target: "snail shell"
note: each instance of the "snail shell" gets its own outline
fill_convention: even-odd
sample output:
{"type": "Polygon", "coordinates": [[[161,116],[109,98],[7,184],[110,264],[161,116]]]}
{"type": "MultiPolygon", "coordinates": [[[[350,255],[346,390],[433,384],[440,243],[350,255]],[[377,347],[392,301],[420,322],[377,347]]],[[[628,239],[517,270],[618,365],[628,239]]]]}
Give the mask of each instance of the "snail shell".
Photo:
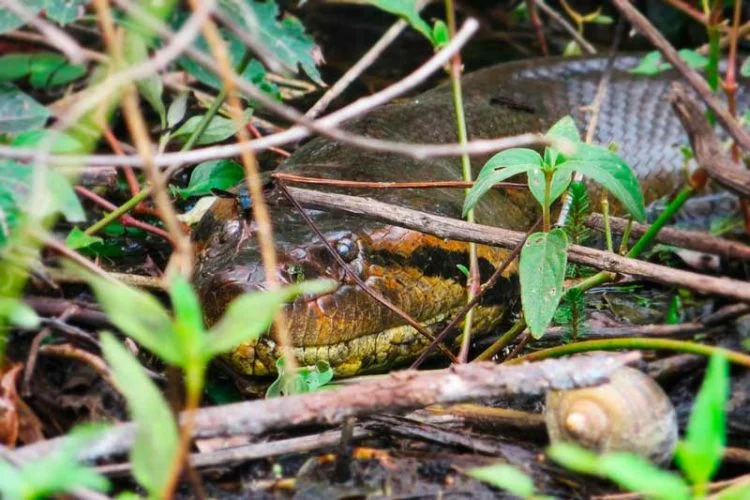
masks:
{"type": "Polygon", "coordinates": [[[609,383],[595,387],[564,391],[549,391],[546,400],[545,421],[551,442],[571,442],[601,453],[621,451],[633,452],[661,465],[671,461],[678,437],[678,426],[674,408],[666,394],[653,379],[633,368],[623,367],[612,375],[609,383]]]}

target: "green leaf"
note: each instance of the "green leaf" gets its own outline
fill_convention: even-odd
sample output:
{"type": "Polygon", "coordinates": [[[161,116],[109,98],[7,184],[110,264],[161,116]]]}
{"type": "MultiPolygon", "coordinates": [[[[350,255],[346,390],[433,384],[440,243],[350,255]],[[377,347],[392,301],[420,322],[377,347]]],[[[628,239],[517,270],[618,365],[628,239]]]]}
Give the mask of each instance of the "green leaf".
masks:
{"type": "Polygon", "coordinates": [[[450,37],[448,29],[446,24],[441,20],[436,20],[433,26],[432,33],[431,41],[432,39],[433,46],[436,50],[441,48],[448,44],[450,37]]]}
{"type": "Polygon", "coordinates": [[[299,367],[293,375],[286,373],[283,358],[279,358],[276,362],[276,366],[278,374],[277,378],[269,387],[266,392],[266,398],[278,397],[284,395],[302,394],[306,393],[313,392],[324,386],[332,380],[334,373],[327,361],[319,361],[313,366],[309,366],[299,367]]]}
{"type": "Polygon", "coordinates": [[[745,59],[745,60],[740,69],[740,74],[745,77],[750,77],[750,56],[745,59]]]}
{"type": "Polygon", "coordinates": [[[416,30],[422,34],[435,46],[435,41],[432,36],[432,30],[428,24],[421,18],[417,9],[415,0],[368,0],[369,3],[384,11],[397,15],[406,21],[416,30]]]}
{"type": "Polygon", "coordinates": [[[181,92],[172,102],[169,107],[167,113],[167,127],[171,129],[184,119],[187,108],[187,102],[189,94],[188,92],[181,92]]]}
{"type": "MultiPolygon", "coordinates": [[[[638,66],[629,70],[629,73],[645,75],[655,75],[671,69],[672,65],[666,62],[662,62],[662,54],[658,51],[652,51],[645,55],[641,60],[638,66]]],[[[681,59],[690,67],[696,69],[703,69],[709,64],[709,59],[698,52],[688,49],[682,49],[677,52],[681,59]]]]}
{"type": "Polygon", "coordinates": [[[717,496],[717,500],[746,500],[750,499],[750,485],[746,484],[736,484],[725,489],[720,492],[717,496]]]}
{"type": "Polygon", "coordinates": [[[334,289],[337,284],[330,280],[314,280],[300,283],[271,291],[262,291],[249,293],[242,295],[231,302],[221,320],[214,326],[206,340],[207,344],[203,350],[208,359],[216,355],[231,351],[243,342],[257,338],[269,328],[275,316],[285,303],[300,294],[308,294],[315,295],[328,292],[334,289]]]}
{"type": "Polygon", "coordinates": [[[726,424],[725,407],[729,392],[729,378],[728,363],[725,357],[719,354],[714,354],[710,360],[703,383],[694,403],[693,409],[687,426],[684,440],[677,445],[676,461],[686,476],[692,484],[703,485],[709,481],[720,465],[726,441],[726,424]]]}
{"type": "MultiPolygon", "coordinates": [[[[234,124],[233,120],[219,116],[214,116],[194,145],[202,145],[211,144],[226,140],[235,134],[237,130],[234,124]]],[[[200,123],[204,115],[190,117],[177,131],[174,132],[173,137],[180,139],[184,142],[197,130],[200,123]]],[[[246,113],[242,124],[246,124],[250,117],[250,113],[246,113]]]]}
{"type": "Polygon", "coordinates": [[[599,456],[592,452],[579,446],[568,443],[554,443],[547,448],[546,455],[566,468],[575,472],[593,475],[598,473],[599,456]]]}
{"type": "Polygon", "coordinates": [[[521,471],[517,468],[507,464],[501,463],[483,467],[475,468],[467,471],[467,475],[474,478],[489,484],[497,488],[507,491],[512,494],[524,498],[529,498],[533,496],[534,492],[534,487],[533,480],[526,474],[521,471]]]}
{"type": "MultiPolygon", "coordinates": [[[[167,119],[165,106],[162,99],[163,89],[163,84],[161,78],[157,72],[147,77],[137,80],[136,84],[139,92],[143,97],[157,113],[160,118],[162,128],[166,128],[167,119]]],[[[132,36],[130,42],[125,48],[125,58],[129,65],[135,65],[149,58],[146,40],[142,37],[132,36]]]]}
{"type": "Polygon", "coordinates": [[[522,304],[525,318],[533,337],[537,339],[543,335],[553,316],[563,294],[564,277],[567,264],[567,236],[562,229],[555,229],[547,233],[534,233],[529,236],[521,251],[519,265],[522,304]]]}
{"type": "Polygon", "coordinates": [[[640,62],[636,67],[629,70],[630,73],[644,75],[654,75],[660,72],[661,59],[661,55],[659,51],[651,51],[641,58],[640,62]]]}
{"type": "MultiPolygon", "coordinates": [[[[324,84],[317,66],[320,61],[319,50],[311,37],[305,33],[304,27],[300,21],[289,13],[279,16],[279,9],[275,1],[234,0],[238,3],[242,3],[241,7],[235,6],[233,1],[222,0],[219,5],[222,10],[246,28],[248,32],[256,35],[259,40],[282,64],[296,72],[299,66],[313,81],[319,84],[324,84]],[[243,12],[242,7],[247,7],[254,15],[257,22],[253,23],[243,12]]],[[[239,62],[239,57],[235,63],[239,62]]]]}
{"type": "Polygon", "coordinates": [[[557,171],[563,173],[577,171],[600,184],[619,200],[632,217],[639,222],[644,222],[646,217],[643,196],[638,179],[632,170],[622,158],[602,147],[585,144],[578,144],[578,150],[574,156],[557,165],[557,171]]]}
{"type": "Polygon", "coordinates": [[[602,24],[607,25],[615,23],[614,22],[614,20],[611,16],[600,14],[594,18],[591,22],[595,24],[602,24]]]}
{"type": "Polygon", "coordinates": [[[38,460],[25,462],[20,469],[0,460],[0,492],[3,498],[44,499],[74,491],[83,488],[104,492],[110,489],[109,481],[90,467],[79,464],[76,458],[76,454],[102,433],[103,425],[83,425],[75,428],[66,435],[66,443],[57,451],[38,460]]]}
{"type": "Polygon", "coordinates": [[[687,500],[691,498],[690,490],[682,479],[675,474],[664,471],[637,455],[625,453],[618,453],[601,456],[598,467],[600,476],[608,478],[626,490],[641,493],[647,498],[669,500],[687,500]]]}
{"type": "Polygon", "coordinates": [[[159,497],[163,494],[165,485],[170,479],[171,464],[176,458],[178,447],[178,431],[174,417],[166,402],[155,385],[148,377],[140,364],[111,334],[105,332],[101,336],[101,347],[105,357],[112,369],[113,375],[119,389],[125,396],[133,419],[136,425],[136,435],[130,455],[134,477],[150,494],[153,498],[159,497]]]}
{"type": "MultiPolygon", "coordinates": [[[[6,7],[0,5],[0,35],[17,29],[26,23],[15,14],[6,7]]],[[[29,13],[36,14],[43,8],[46,0],[24,0],[23,4],[29,13]]]]}
{"type": "Polygon", "coordinates": [[[42,128],[46,122],[50,115],[49,111],[35,100],[12,85],[7,84],[0,84],[0,133],[16,134],[30,130],[42,128]]]}
{"type": "Polygon", "coordinates": [[[515,175],[528,172],[532,170],[541,168],[543,161],[541,156],[534,150],[522,148],[515,148],[499,152],[488,160],[482,169],[473,186],[469,191],[464,202],[463,211],[464,216],[477,204],[481,197],[491,189],[494,184],[501,182],[515,175]]]}
{"type": "Polygon", "coordinates": [[[87,73],[84,65],[75,65],[68,62],[66,58],[59,54],[50,52],[41,52],[33,54],[30,58],[29,63],[30,84],[35,88],[44,89],[67,84],[80,78],[87,73]]]}
{"type": "Polygon", "coordinates": [[[21,53],[10,54],[0,57],[0,82],[10,82],[27,76],[30,72],[29,61],[32,56],[31,54],[21,53]]]}
{"type": "Polygon", "coordinates": [[[16,326],[29,329],[36,328],[40,325],[40,319],[34,310],[17,298],[4,297],[0,297],[0,318],[6,318],[11,323],[16,326]]]}
{"type": "Polygon", "coordinates": [[[67,247],[75,250],[85,248],[95,244],[100,244],[105,241],[100,237],[94,236],[90,236],[76,226],[70,232],[66,238],[65,243],[67,247]]]}
{"type": "Polygon", "coordinates": [[[227,190],[239,183],[244,177],[244,168],[238,163],[231,160],[212,160],[200,164],[193,170],[187,187],[183,189],[175,189],[182,199],[194,196],[202,196],[210,194],[213,189],[227,190]]]}
{"type": "Polygon", "coordinates": [[[181,351],[175,340],[174,331],[172,320],[162,305],[150,294],[124,285],[118,282],[109,281],[99,277],[88,276],[88,281],[93,289],[100,304],[107,315],[109,320],[125,334],[131,337],[146,348],[159,356],[169,364],[180,366],[182,361],[181,351]]]}
{"type": "Polygon", "coordinates": [[[678,53],[681,59],[689,66],[694,69],[702,69],[706,67],[709,63],[709,58],[699,53],[694,50],[688,49],[680,49],[678,53]]]}
{"type": "Polygon", "coordinates": [[[76,153],[80,153],[83,149],[83,145],[73,137],[64,133],[45,129],[24,132],[18,135],[12,140],[11,145],[24,148],[35,148],[51,139],[52,141],[50,152],[55,154],[76,153]]]}
{"type": "MultiPolygon", "coordinates": [[[[534,169],[527,172],[528,180],[528,185],[531,192],[540,205],[544,205],[545,185],[545,176],[544,172],[538,169],[534,169]]],[[[566,191],[572,179],[572,172],[562,172],[554,171],[552,178],[550,196],[550,205],[566,191]]]]}
{"type": "Polygon", "coordinates": [[[175,338],[181,349],[183,361],[180,365],[187,371],[189,370],[188,364],[203,360],[202,348],[206,341],[203,317],[199,301],[189,282],[179,274],[171,280],[169,292],[174,312],[174,326],[175,338]]]}
{"type": "Polygon", "coordinates": [[[64,25],[69,23],[81,17],[85,14],[85,6],[90,3],[90,0],[46,0],[45,9],[46,16],[59,24],[64,25]]]}

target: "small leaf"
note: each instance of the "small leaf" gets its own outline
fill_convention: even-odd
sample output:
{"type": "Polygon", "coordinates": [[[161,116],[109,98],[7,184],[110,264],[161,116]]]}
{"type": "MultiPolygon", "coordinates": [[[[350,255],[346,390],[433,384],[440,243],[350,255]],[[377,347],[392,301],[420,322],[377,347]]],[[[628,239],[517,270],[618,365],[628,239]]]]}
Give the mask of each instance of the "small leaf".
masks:
{"type": "Polygon", "coordinates": [[[189,94],[188,92],[181,92],[171,103],[167,112],[167,127],[171,129],[183,120],[187,109],[187,102],[189,94]]]}
{"type": "Polygon", "coordinates": [[[45,129],[24,132],[16,136],[11,143],[12,146],[27,148],[35,148],[48,141],[52,141],[50,152],[55,154],[76,153],[81,153],[83,150],[83,145],[73,137],[64,133],[45,129]]]}
{"type": "Polygon", "coordinates": [[[81,17],[85,14],[85,6],[90,3],[90,0],[46,0],[45,5],[45,13],[48,18],[62,25],[67,24],[81,17]]]}
{"type": "MultiPolygon", "coordinates": [[[[0,6],[0,35],[14,30],[22,26],[26,23],[8,8],[4,6],[0,6]]],[[[24,0],[23,5],[30,14],[36,15],[44,6],[46,0],[24,0]]]]}
{"type": "Polygon", "coordinates": [[[37,52],[30,56],[29,61],[30,84],[36,88],[44,89],[67,84],[80,78],[86,74],[86,67],[82,65],[74,64],[69,63],[67,59],[59,54],[51,52],[37,52]]]}
{"type": "Polygon", "coordinates": [[[618,199],[634,219],[639,222],[644,222],[646,217],[643,196],[638,179],[632,170],[618,155],[598,146],[594,146],[586,144],[579,144],[577,153],[569,159],[557,165],[557,170],[560,174],[576,171],[597,182],[610,192],[614,197],[618,199]]]}
{"type": "MultiPolygon", "coordinates": [[[[234,124],[233,120],[219,116],[214,116],[194,145],[200,145],[211,144],[225,140],[234,135],[237,129],[234,124]]],[[[174,132],[173,137],[186,141],[188,137],[197,130],[203,115],[190,117],[178,130],[174,132]]],[[[243,123],[247,123],[249,116],[247,113],[243,123]]]]}
{"type": "Polygon", "coordinates": [[[446,45],[447,45],[450,40],[449,32],[446,24],[441,20],[436,20],[433,26],[432,32],[432,36],[431,40],[435,49],[440,49],[446,45]]]}
{"type": "Polygon", "coordinates": [[[171,282],[169,291],[174,313],[174,326],[175,338],[183,354],[182,358],[183,362],[180,366],[187,371],[188,365],[202,359],[202,348],[206,341],[203,317],[199,301],[189,282],[180,275],[175,275],[171,282]]]}
{"type": "Polygon", "coordinates": [[[544,136],[551,138],[559,138],[566,139],[574,143],[580,143],[581,141],[580,134],[573,118],[569,114],[556,122],[547,132],[544,136]]]}
{"type": "Polygon", "coordinates": [[[709,58],[699,53],[694,50],[688,49],[680,49],[678,53],[681,59],[689,66],[694,69],[702,69],[706,67],[709,63],[709,58]]]}
{"type": "Polygon", "coordinates": [[[575,40],[570,40],[566,45],[563,51],[563,56],[568,57],[579,56],[583,54],[580,44],[575,40]]]}
{"type": "Polygon", "coordinates": [[[641,59],[638,65],[628,71],[633,74],[650,75],[654,75],[660,72],[661,59],[661,55],[659,51],[651,51],[641,58],[641,59]]]}
{"type": "Polygon", "coordinates": [[[501,182],[515,175],[526,173],[531,170],[541,168],[543,161],[540,155],[534,150],[522,148],[515,148],[499,152],[488,160],[482,169],[473,186],[469,191],[464,202],[463,211],[464,216],[477,204],[481,197],[491,189],[494,184],[501,182]]]}
{"type": "MultiPolygon", "coordinates": [[[[545,185],[545,175],[543,171],[539,169],[534,169],[527,172],[528,180],[528,185],[531,192],[540,205],[544,205],[545,185]]],[[[567,189],[572,179],[572,172],[562,172],[554,171],[552,179],[550,193],[550,204],[559,198],[567,189]]]]}
{"type": "Polygon", "coordinates": [[[68,222],[85,222],[86,218],[85,212],[68,179],[62,174],[56,171],[51,171],[47,173],[48,200],[45,201],[51,205],[47,213],[60,212],[68,222]]]}
{"type": "Polygon", "coordinates": [[[187,187],[183,189],[175,189],[182,199],[194,196],[202,196],[211,194],[213,189],[227,190],[238,184],[244,177],[244,168],[238,163],[231,160],[212,160],[200,164],[193,170],[187,187]]]}
{"type": "Polygon", "coordinates": [[[712,477],[720,465],[726,441],[726,424],[725,407],[729,392],[729,378],[728,363],[725,357],[719,354],[714,354],[710,360],[703,383],[694,403],[693,409],[687,426],[684,440],[678,444],[676,460],[681,469],[692,484],[705,485],[712,477]]]}
{"type": "Polygon", "coordinates": [[[40,323],[40,319],[34,310],[19,299],[7,297],[0,297],[0,318],[6,318],[11,323],[16,326],[29,329],[37,328],[40,323]]]}
{"type": "Polygon", "coordinates": [[[467,475],[517,496],[524,498],[531,498],[534,493],[534,487],[533,480],[526,474],[521,471],[517,468],[507,464],[502,463],[476,468],[467,471],[467,475]]]}
{"type": "Polygon", "coordinates": [[[568,443],[555,443],[548,447],[545,454],[566,468],[575,472],[586,474],[598,474],[599,458],[595,453],[576,445],[568,443]]]}
{"type": "Polygon", "coordinates": [[[690,491],[684,481],[677,475],[664,471],[637,455],[625,453],[618,453],[601,456],[599,463],[599,475],[610,479],[624,489],[642,494],[647,498],[669,500],[687,500],[691,498],[690,491]]]}
{"type": "Polygon", "coordinates": [[[406,21],[416,30],[426,37],[433,45],[435,41],[432,36],[432,31],[429,25],[421,18],[417,9],[415,0],[368,0],[369,3],[384,11],[397,15],[406,21]]]}
{"type": "Polygon", "coordinates": [[[740,74],[745,77],[750,77],[750,56],[745,59],[745,60],[740,69],[740,74]]]}
{"type": "Polygon", "coordinates": [[[76,250],[88,247],[95,244],[100,244],[105,241],[100,237],[87,235],[80,229],[76,225],[70,232],[66,238],[65,244],[68,248],[76,250]]]}
{"type": "Polygon", "coordinates": [[[152,295],[116,282],[112,282],[99,277],[89,276],[88,281],[93,289],[100,304],[111,322],[126,334],[170,364],[181,366],[182,359],[181,352],[175,341],[172,320],[165,309],[152,295]]]}
{"type": "MultiPolygon", "coordinates": [[[[139,92],[143,97],[159,115],[162,128],[165,128],[167,122],[166,111],[162,98],[163,90],[163,84],[161,78],[157,72],[146,77],[136,81],[137,87],[139,92]]],[[[147,60],[149,56],[145,39],[140,36],[132,36],[129,43],[125,47],[125,58],[128,64],[132,65],[136,65],[143,61],[147,60]]]]}
{"type": "Polygon", "coordinates": [[[543,335],[553,316],[563,294],[563,288],[567,259],[567,237],[563,229],[555,229],[547,233],[534,233],[529,236],[521,251],[519,265],[522,304],[525,318],[533,337],[537,339],[543,335]]]}
{"type": "Polygon", "coordinates": [[[148,377],[139,362],[110,334],[105,332],[100,336],[101,347],[105,357],[112,369],[113,375],[119,389],[125,396],[133,419],[136,425],[136,435],[130,455],[134,476],[153,498],[162,497],[166,483],[170,480],[169,472],[177,455],[178,443],[178,435],[176,422],[172,413],[158,389],[148,377]]]}
{"type": "Polygon", "coordinates": [[[0,82],[10,82],[25,77],[29,74],[30,70],[29,62],[32,55],[24,53],[17,53],[15,54],[10,54],[0,57],[0,82]]]}
{"type": "Polygon", "coordinates": [[[267,390],[266,394],[266,398],[279,397],[285,395],[301,394],[313,392],[324,386],[332,380],[334,373],[327,361],[319,361],[313,366],[307,366],[299,367],[293,376],[285,372],[284,358],[279,358],[276,362],[276,368],[278,374],[276,379],[267,390]]]}
{"type": "Polygon", "coordinates": [[[48,110],[31,97],[19,90],[14,85],[8,84],[0,84],[0,133],[16,134],[30,130],[37,129],[43,127],[50,115],[48,110]]]}
{"type": "Polygon", "coordinates": [[[591,22],[595,24],[601,24],[606,25],[613,24],[614,20],[611,16],[600,14],[594,18],[591,22]]]}
{"type": "Polygon", "coordinates": [[[285,303],[296,296],[302,294],[318,294],[327,292],[335,288],[336,282],[329,280],[315,280],[301,283],[285,287],[277,290],[253,292],[242,295],[231,302],[221,320],[214,326],[206,340],[207,344],[204,349],[205,355],[209,358],[232,350],[243,342],[256,338],[268,330],[275,316],[285,303]]]}
{"type": "Polygon", "coordinates": [[[746,484],[736,484],[723,490],[717,494],[716,499],[719,500],[746,500],[750,499],[750,485],[746,484]]]}

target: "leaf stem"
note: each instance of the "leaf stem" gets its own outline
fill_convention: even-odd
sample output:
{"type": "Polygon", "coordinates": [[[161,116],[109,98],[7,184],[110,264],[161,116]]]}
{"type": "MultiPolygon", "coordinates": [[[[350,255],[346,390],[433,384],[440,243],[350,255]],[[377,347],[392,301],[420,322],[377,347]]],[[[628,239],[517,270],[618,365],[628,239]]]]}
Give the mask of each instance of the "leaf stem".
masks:
{"type": "Polygon", "coordinates": [[[604,228],[606,245],[607,250],[611,252],[613,251],[613,245],[611,228],[610,223],[610,216],[608,194],[606,190],[602,190],[601,205],[604,224],[604,228]]]}
{"type": "Polygon", "coordinates": [[[693,342],[670,339],[640,338],[614,338],[608,339],[592,340],[577,342],[535,352],[504,362],[508,364],[515,364],[565,356],[578,353],[602,350],[609,351],[628,349],[661,350],[669,350],[706,356],[710,356],[716,353],[723,354],[729,361],[750,368],[750,356],[742,353],[719,347],[711,346],[693,342]]]}
{"type": "Polygon", "coordinates": [[[475,358],[474,361],[489,361],[493,356],[520,336],[527,326],[525,320],[522,318],[517,321],[511,328],[486,349],[475,358]]]}
{"type": "Polygon", "coordinates": [[[550,169],[549,171],[545,170],[544,173],[545,180],[544,195],[544,201],[542,205],[543,211],[543,226],[542,228],[543,232],[549,232],[551,229],[551,218],[550,209],[551,201],[550,203],[551,193],[551,185],[553,173],[553,170],[550,169]]]}

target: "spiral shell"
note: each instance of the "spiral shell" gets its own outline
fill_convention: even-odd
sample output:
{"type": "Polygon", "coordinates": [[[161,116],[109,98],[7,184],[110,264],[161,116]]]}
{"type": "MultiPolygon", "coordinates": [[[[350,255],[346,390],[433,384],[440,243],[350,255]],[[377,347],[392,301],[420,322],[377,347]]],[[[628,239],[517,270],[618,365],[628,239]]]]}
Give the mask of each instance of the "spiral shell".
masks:
{"type": "Polygon", "coordinates": [[[608,383],[596,387],[564,391],[549,391],[546,400],[545,421],[551,442],[572,442],[600,453],[623,451],[633,452],[661,465],[671,460],[678,437],[678,427],[675,411],[668,397],[656,382],[636,369],[625,367],[615,372],[608,383]]]}

